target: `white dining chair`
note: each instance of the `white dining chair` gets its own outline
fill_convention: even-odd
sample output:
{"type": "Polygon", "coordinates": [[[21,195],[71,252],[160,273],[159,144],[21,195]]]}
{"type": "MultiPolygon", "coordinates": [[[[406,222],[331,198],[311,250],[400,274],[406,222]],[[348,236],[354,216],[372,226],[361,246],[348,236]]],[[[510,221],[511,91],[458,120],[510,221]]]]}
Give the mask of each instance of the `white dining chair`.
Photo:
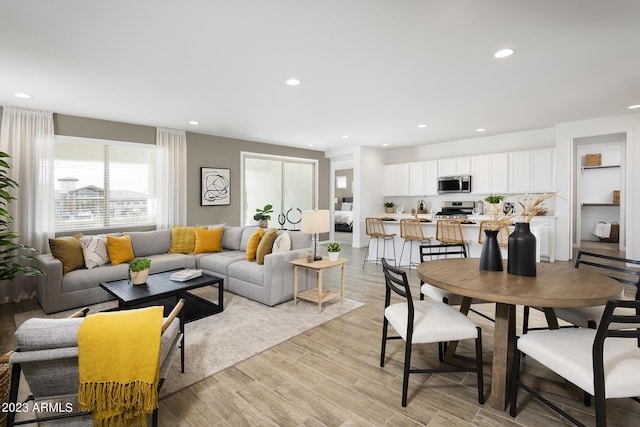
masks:
{"type": "Polygon", "coordinates": [[[407,402],[409,375],[413,373],[459,372],[476,372],[477,378],[478,400],[480,404],[484,404],[483,381],[482,346],[481,329],[463,314],[441,301],[413,301],[407,277],[406,272],[392,266],[383,257],[382,261],[386,288],[380,366],[385,367],[385,353],[387,341],[402,339],[405,343],[402,400],[402,406],[406,408],[407,402]],[[439,368],[425,369],[411,368],[412,344],[439,343],[439,357],[442,362],[445,342],[471,339],[475,339],[476,361],[475,367],[467,368],[452,366],[446,366],[439,368]],[[391,296],[393,292],[403,298],[403,302],[391,304],[391,296]],[[398,335],[394,336],[388,336],[388,327],[389,323],[394,328],[398,335]]]}
{"type": "Polygon", "coordinates": [[[520,382],[520,362],[522,355],[527,355],[584,391],[595,400],[596,427],[606,426],[606,399],[630,397],[639,402],[640,390],[640,349],[635,341],[640,339],[640,314],[640,301],[612,300],[606,304],[603,315],[597,330],[588,328],[571,328],[529,332],[518,339],[514,358],[510,396],[510,416],[517,416],[517,398],[518,388],[522,388],[573,423],[580,426],[585,425],[536,391],[520,382]]]}

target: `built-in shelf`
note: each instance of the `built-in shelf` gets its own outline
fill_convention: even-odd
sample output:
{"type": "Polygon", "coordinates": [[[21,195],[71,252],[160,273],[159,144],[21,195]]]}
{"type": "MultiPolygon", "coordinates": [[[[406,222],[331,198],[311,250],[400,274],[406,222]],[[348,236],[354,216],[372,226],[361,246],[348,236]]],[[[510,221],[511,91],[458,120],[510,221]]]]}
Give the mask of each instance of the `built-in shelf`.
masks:
{"type": "Polygon", "coordinates": [[[620,168],[620,165],[602,165],[600,166],[582,166],[582,170],[597,169],[616,168],[620,168]]]}
{"type": "Polygon", "coordinates": [[[619,208],[620,204],[618,203],[583,203],[582,206],[585,207],[600,207],[605,206],[603,207],[614,206],[618,206],[619,208]]]}

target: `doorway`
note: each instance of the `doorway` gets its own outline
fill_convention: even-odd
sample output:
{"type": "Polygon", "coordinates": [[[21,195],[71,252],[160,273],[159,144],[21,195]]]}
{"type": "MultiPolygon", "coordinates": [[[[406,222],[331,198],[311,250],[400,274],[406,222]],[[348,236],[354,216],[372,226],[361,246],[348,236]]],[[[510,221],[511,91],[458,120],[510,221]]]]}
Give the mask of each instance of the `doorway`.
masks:
{"type": "Polygon", "coordinates": [[[574,157],[576,164],[576,175],[574,179],[574,219],[573,240],[575,249],[603,251],[624,251],[624,177],[626,133],[604,135],[579,138],[574,139],[574,157]]]}

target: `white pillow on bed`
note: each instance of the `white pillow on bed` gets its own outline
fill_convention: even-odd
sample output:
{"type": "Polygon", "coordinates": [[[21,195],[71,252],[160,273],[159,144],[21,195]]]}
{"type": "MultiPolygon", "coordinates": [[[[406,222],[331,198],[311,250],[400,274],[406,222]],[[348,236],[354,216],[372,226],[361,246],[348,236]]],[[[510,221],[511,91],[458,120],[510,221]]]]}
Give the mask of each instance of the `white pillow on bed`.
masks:
{"type": "Polygon", "coordinates": [[[341,208],[342,211],[351,211],[353,206],[353,203],[351,202],[343,202],[341,208]]]}

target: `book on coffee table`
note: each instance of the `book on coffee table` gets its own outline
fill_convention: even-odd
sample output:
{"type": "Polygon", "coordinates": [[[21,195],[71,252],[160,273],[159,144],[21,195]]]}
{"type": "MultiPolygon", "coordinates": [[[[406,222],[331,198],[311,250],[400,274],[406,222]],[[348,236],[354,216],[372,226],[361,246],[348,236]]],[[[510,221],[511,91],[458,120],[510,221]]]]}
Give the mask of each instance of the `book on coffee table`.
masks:
{"type": "Polygon", "coordinates": [[[170,279],[174,281],[182,282],[198,277],[202,276],[202,270],[194,269],[185,269],[171,274],[170,279]]]}

